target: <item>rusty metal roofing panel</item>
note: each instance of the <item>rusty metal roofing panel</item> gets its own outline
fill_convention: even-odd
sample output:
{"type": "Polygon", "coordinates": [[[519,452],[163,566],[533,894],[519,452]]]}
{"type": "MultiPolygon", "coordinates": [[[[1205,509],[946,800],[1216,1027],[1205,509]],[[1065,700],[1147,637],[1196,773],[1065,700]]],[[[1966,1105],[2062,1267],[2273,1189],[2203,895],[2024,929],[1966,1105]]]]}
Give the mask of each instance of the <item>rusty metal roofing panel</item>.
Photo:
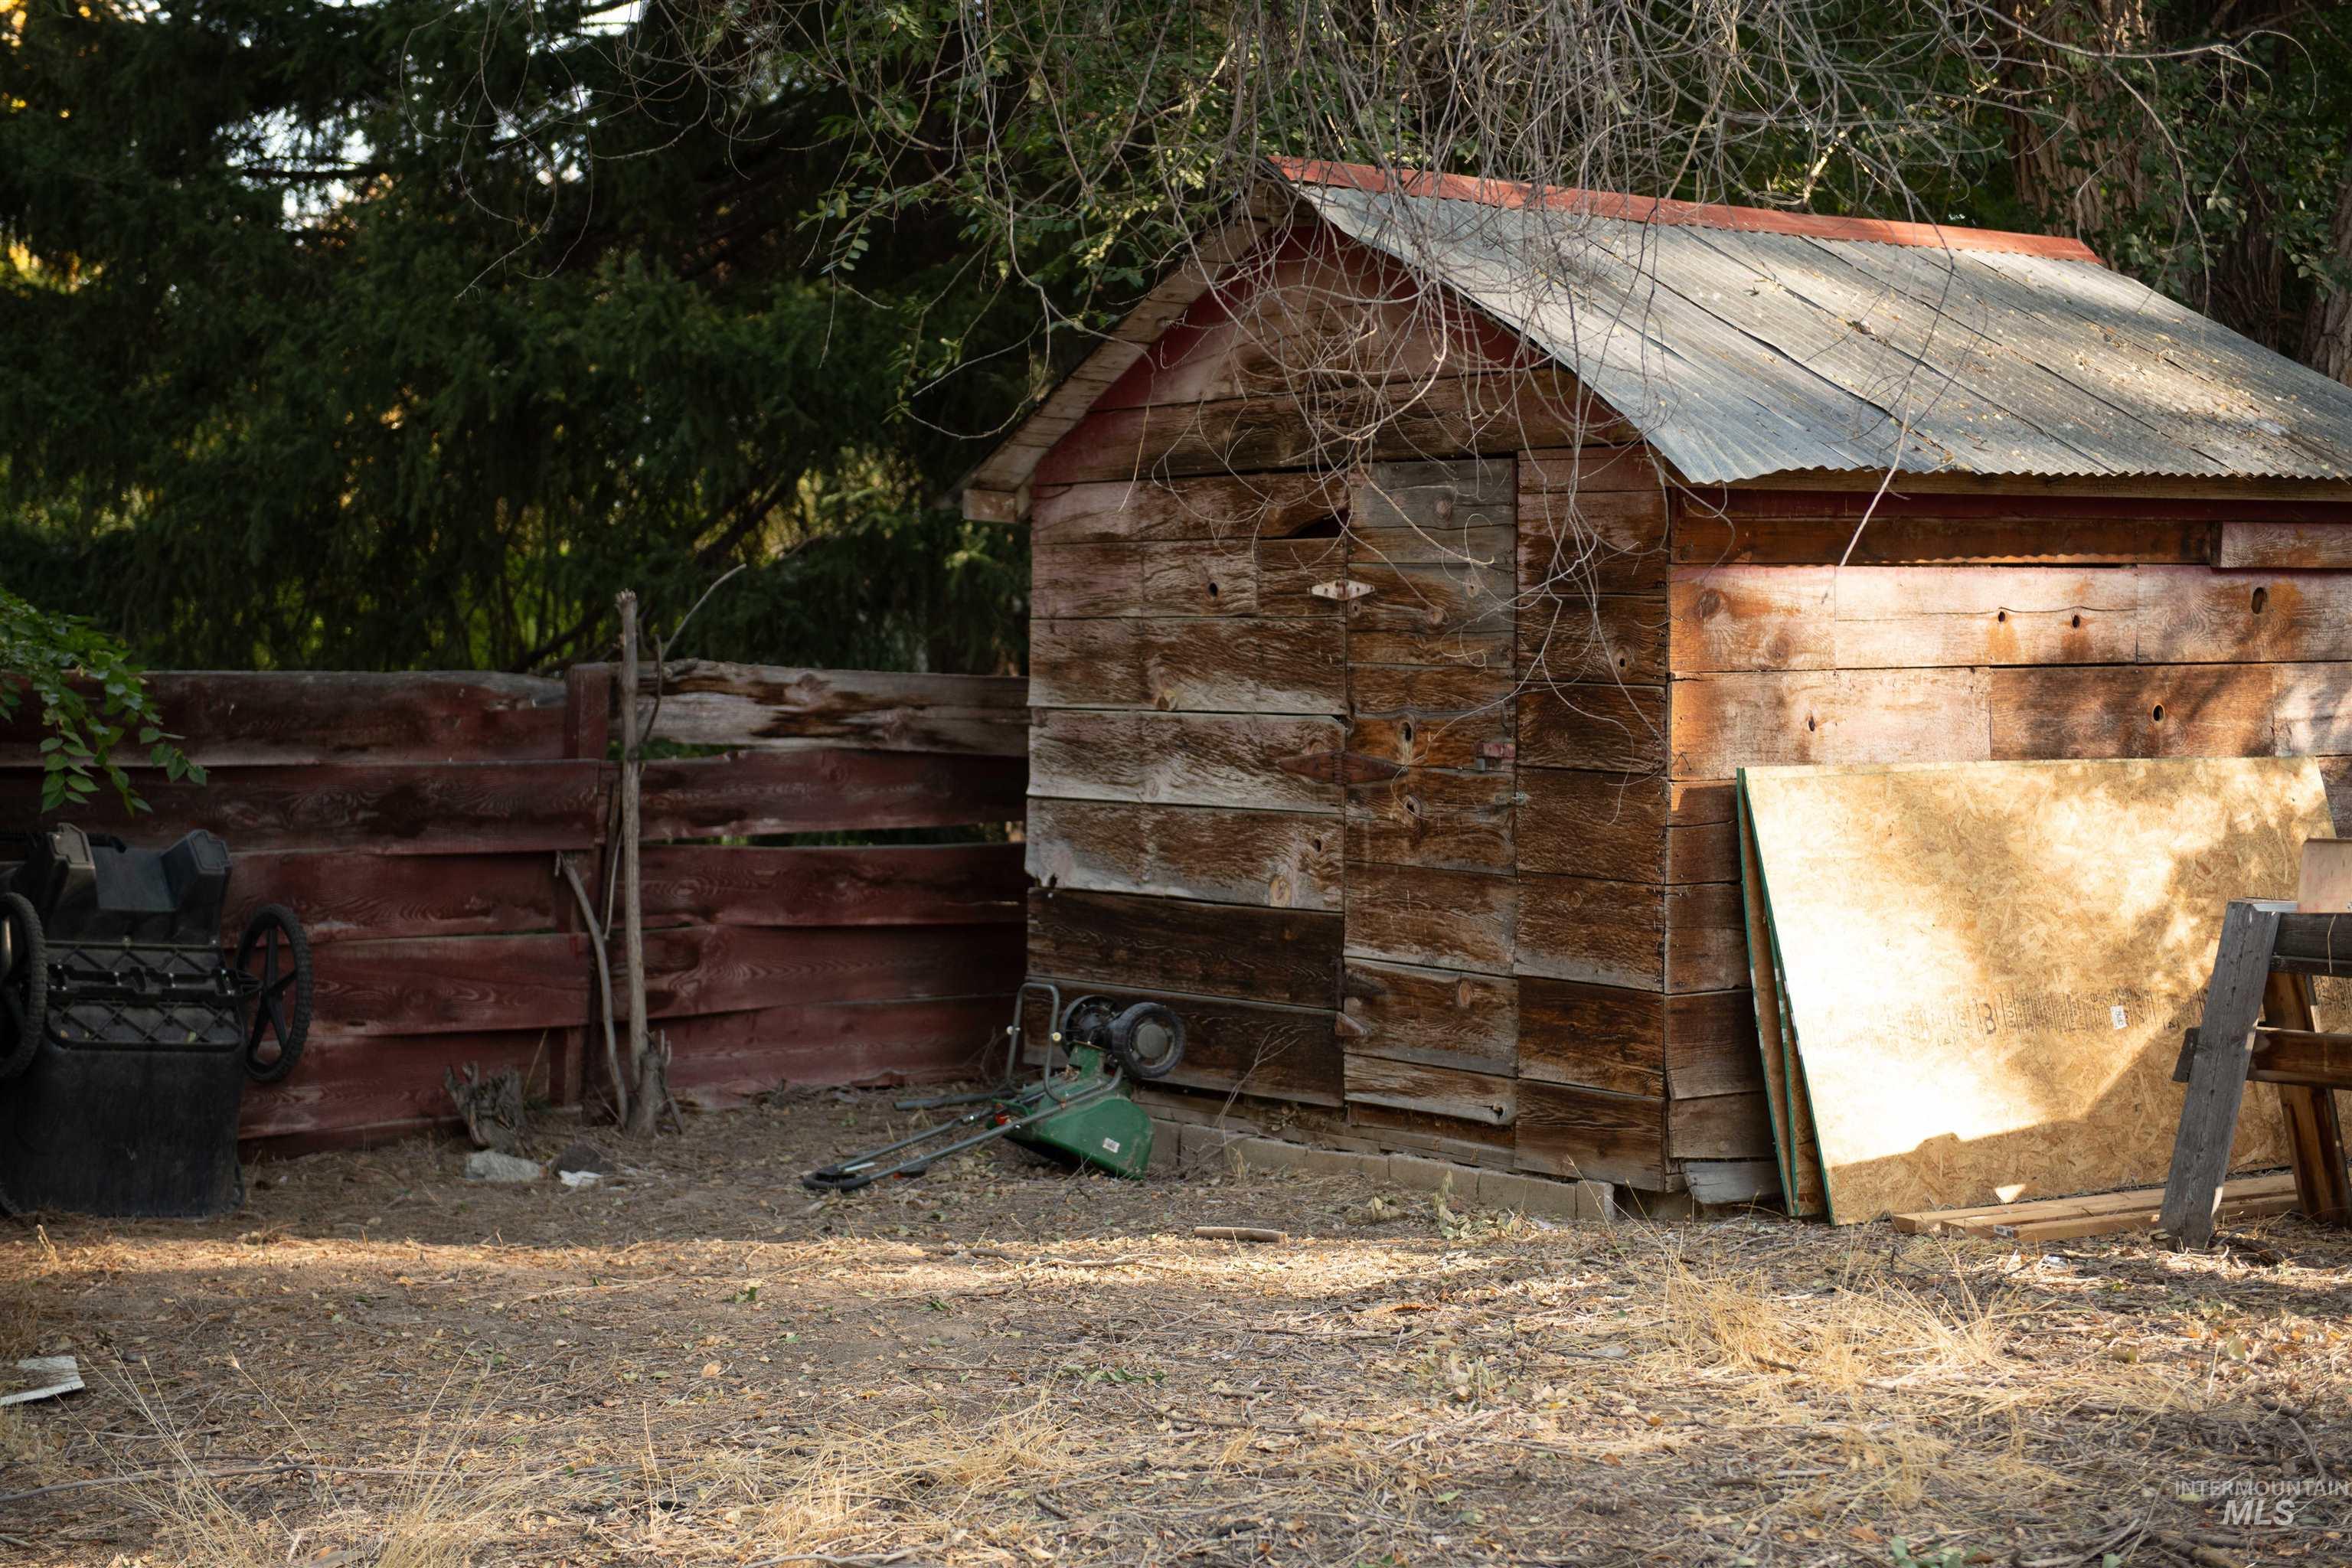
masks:
{"type": "Polygon", "coordinates": [[[2087,259],[1630,219],[1336,186],[1307,186],[1298,195],[1342,231],[1451,286],[1554,356],[1632,423],[1692,482],[1721,483],[1802,469],[2035,475],[2352,479],[2352,391],[2087,259]]]}

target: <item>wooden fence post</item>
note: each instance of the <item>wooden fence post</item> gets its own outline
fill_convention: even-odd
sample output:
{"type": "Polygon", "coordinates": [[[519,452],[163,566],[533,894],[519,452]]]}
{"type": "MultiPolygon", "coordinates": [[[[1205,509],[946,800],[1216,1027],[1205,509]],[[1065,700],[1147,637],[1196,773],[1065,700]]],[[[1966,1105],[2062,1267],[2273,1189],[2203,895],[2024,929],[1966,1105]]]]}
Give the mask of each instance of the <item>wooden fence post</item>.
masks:
{"type": "MultiPolygon", "coordinates": [[[[564,673],[565,697],[563,754],[567,759],[603,762],[610,742],[613,676],[610,665],[585,664],[570,667],[564,673]]],[[[579,1104],[584,1097],[591,1069],[589,1042],[599,1021],[593,1005],[588,1027],[563,1030],[564,1045],[551,1068],[550,1100],[559,1106],[579,1104]]],[[[558,929],[568,932],[583,932],[587,930],[575,902],[561,889],[557,893],[558,929]]],[[[600,815],[592,868],[610,848],[604,841],[604,819],[600,815]]],[[[601,874],[591,879],[601,886],[601,874]]]]}
{"type": "Polygon", "coordinates": [[[629,1028],[626,1065],[632,1091],[644,1086],[644,1058],[647,1048],[646,996],[640,868],[642,761],[640,757],[637,598],[633,591],[623,591],[617,597],[621,631],[620,711],[622,734],[621,793],[621,875],[624,891],[624,942],[629,1028]]]}

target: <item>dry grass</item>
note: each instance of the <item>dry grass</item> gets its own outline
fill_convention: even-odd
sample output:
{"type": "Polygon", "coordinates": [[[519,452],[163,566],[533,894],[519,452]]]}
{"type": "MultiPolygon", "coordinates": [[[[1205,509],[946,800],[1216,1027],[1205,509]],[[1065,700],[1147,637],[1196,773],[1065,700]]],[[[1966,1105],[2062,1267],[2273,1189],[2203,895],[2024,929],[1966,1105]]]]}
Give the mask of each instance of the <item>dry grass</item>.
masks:
{"type": "Polygon", "coordinates": [[[641,1173],[595,1193],[469,1188],[446,1144],[316,1157],[263,1172],[248,1214],[211,1226],[52,1223],[49,1251],[20,1237],[0,1252],[0,1313],[97,1373],[91,1392],[0,1425],[0,1493],[102,1476],[154,1476],[0,1507],[0,1561],[63,1564],[674,1564],[685,1568],[832,1559],[879,1564],[1545,1563],[1805,1565],[1915,1561],[2018,1563],[2352,1561],[2352,1499],[2294,1531],[2245,1530],[2174,1488],[2198,1479],[2303,1478],[2352,1452],[2352,1243],[2283,1223],[2258,1255],[2174,1258],[2135,1239],[2071,1243],[2052,1254],[1767,1220],[1576,1230],[1361,1184],[1257,1176],[1131,1184],[1069,1178],[986,1154],[862,1197],[810,1200],[793,1178],[823,1153],[877,1138],[890,1116],[867,1097],[702,1119],[689,1137],[624,1152],[641,1173]],[[1195,1241],[1194,1223],[1279,1224],[1295,1240],[1273,1248],[1195,1241]]]}

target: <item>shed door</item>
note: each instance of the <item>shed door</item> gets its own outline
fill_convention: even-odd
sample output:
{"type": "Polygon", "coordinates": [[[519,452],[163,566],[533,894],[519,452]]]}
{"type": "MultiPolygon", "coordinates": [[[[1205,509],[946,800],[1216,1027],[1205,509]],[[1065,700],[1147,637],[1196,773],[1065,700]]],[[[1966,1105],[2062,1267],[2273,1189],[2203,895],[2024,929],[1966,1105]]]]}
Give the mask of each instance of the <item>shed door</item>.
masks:
{"type": "Polygon", "coordinates": [[[1375,465],[1350,493],[1345,582],[1329,591],[1344,595],[1348,702],[1345,784],[1344,1076],[1351,1121],[1508,1152],[1515,1112],[1517,1014],[1513,965],[1517,906],[1514,858],[1516,510],[1514,466],[1508,458],[1375,465]]]}

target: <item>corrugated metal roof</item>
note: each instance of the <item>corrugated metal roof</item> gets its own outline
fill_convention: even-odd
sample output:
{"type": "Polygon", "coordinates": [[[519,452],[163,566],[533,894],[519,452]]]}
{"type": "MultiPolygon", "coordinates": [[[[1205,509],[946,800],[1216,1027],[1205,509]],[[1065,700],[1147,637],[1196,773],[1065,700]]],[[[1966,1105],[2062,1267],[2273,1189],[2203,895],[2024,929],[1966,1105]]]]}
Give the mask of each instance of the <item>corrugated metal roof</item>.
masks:
{"type": "Polygon", "coordinates": [[[1318,183],[1289,171],[1298,195],[1344,233],[1448,284],[1551,354],[1629,421],[1691,482],[1723,484],[1789,470],[1885,468],[1985,474],[2352,479],[2352,391],[2089,260],[1998,249],[1626,218],[1527,202],[1516,205],[1318,183]]]}

